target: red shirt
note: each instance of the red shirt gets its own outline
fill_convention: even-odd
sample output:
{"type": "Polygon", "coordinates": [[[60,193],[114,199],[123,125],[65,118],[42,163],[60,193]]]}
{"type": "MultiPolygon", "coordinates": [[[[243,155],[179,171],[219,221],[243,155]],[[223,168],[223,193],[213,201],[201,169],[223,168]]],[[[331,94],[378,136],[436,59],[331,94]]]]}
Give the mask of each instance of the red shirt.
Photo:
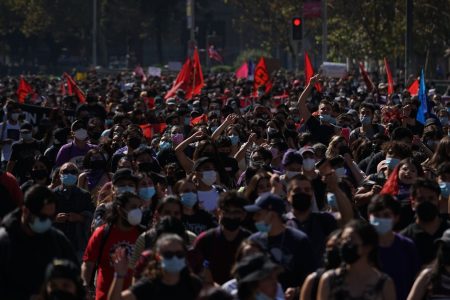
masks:
{"type": "MultiPolygon", "coordinates": [[[[97,272],[96,291],[96,300],[106,300],[113,279],[114,273],[113,262],[112,257],[118,247],[126,247],[129,259],[130,259],[133,252],[135,243],[140,233],[135,227],[128,231],[123,231],[114,225],[110,228],[111,231],[106,241],[97,272]]],[[[106,225],[103,225],[95,230],[95,231],[90,238],[83,257],[84,262],[88,261],[91,262],[96,263],[98,258],[104,230],[106,225]]],[[[123,289],[127,289],[131,284],[131,271],[125,279],[123,289]]]]}

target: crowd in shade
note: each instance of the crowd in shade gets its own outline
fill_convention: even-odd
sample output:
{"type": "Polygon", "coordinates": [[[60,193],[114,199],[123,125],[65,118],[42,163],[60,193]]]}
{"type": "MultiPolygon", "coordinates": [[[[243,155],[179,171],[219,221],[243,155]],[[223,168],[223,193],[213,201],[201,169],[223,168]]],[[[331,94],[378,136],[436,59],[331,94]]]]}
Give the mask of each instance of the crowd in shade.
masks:
{"type": "Polygon", "coordinates": [[[91,72],[85,80],[75,82],[68,73],[62,79],[39,76],[1,78],[0,148],[2,169],[0,175],[0,299],[23,300],[120,300],[160,299],[319,300],[389,300],[450,299],[450,103],[449,90],[439,92],[430,85],[420,87],[419,96],[400,85],[391,87],[379,81],[369,88],[358,74],[336,79],[315,75],[308,79],[289,73],[273,73],[270,89],[227,73],[205,74],[203,85],[195,91],[174,90],[172,76],[145,77],[129,73],[103,75],[91,72]]]}

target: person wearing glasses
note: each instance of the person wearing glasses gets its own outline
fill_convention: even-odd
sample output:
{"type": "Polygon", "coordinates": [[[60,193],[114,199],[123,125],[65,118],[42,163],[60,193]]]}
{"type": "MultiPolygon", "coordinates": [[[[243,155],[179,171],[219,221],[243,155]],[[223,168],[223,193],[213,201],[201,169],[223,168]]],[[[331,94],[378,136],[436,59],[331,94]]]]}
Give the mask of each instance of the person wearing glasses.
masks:
{"type": "Polygon", "coordinates": [[[79,171],[74,163],[69,162],[62,165],[60,169],[60,178],[61,184],[54,189],[55,194],[57,199],[56,204],[56,212],[55,227],[63,232],[71,242],[75,250],[80,261],[86,247],[89,237],[89,229],[95,208],[91,200],[90,194],[85,190],[78,187],[77,183],[79,171]]]}
{"type": "Polygon", "coordinates": [[[140,280],[128,289],[123,290],[124,282],[124,277],[127,273],[128,267],[128,261],[125,249],[117,249],[113,256],[115,275],[108,294],[108,300],[131,300],[150,299],[154,300],[177,299],[192,300],[197,299],[202,287],[200,279],[190,273],[186,265],[186,254],[187,250],[184,240],[179,236],[175,234],[164,234],[157,240],[153,254],[147,266],[147,275],[140,280]]]}

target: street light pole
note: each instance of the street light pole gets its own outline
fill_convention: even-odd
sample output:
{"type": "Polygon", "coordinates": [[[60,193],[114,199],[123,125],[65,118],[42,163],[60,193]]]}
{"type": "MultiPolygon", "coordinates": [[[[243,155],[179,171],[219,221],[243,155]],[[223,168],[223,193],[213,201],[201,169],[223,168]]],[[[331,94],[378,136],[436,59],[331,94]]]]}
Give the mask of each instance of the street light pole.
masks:
{"type": "Polygon", "coordinates": [[[97,65],[97,0],[93,0],[93,18],[92,37],[92,62],[94,69],[97,65]]]}
{"type": "Polygon", "coordinates": [[[193,50],[195,46],[195,0],[187,0],[186,3],[187,27],[190,31],[190,40],[188,43],[188,56],[190,56],[193,52],[193,50]]]}

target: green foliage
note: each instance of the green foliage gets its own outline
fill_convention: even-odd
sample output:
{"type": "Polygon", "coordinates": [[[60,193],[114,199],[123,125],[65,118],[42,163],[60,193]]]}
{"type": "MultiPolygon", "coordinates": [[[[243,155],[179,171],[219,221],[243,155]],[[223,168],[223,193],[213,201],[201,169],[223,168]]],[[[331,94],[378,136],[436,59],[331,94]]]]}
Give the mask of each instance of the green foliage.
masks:
{"type": "Polygon", "coordinates": [[[246,61],[250,59],[256,62],[259,61],[260,57],[264,56],[265,57],[271,57],[270,53],[264,50],[258,49],[249,49],[240,53],[238,57],[236,59],[234,63],[234,67],[236,68],[240,66],[246,61]]]}
{"type": "Polygon", "coordinates": [[[210,71],[213,73],[224,73],[233,72],[234,70],[233,66],[225,65],[215,65],[210,68],[210,71]]]}

